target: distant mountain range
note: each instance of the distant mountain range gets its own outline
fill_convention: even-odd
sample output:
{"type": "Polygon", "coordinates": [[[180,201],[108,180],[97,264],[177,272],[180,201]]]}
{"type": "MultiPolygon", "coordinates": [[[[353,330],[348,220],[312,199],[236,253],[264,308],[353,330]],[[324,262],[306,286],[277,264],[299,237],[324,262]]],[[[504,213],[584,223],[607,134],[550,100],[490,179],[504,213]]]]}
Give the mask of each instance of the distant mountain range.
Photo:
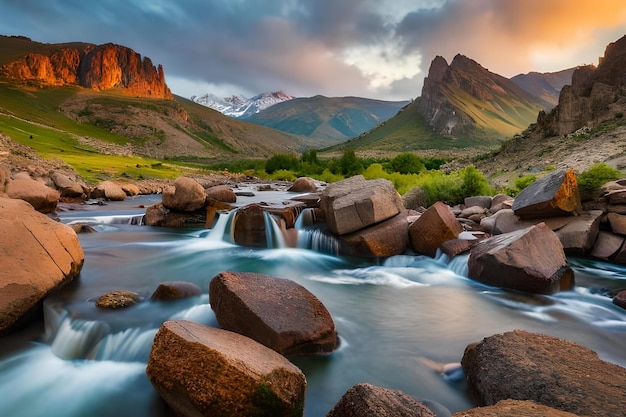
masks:
{"type": "Polygon", "coordinates": [[[246,119],[263,110],[276,104],[291,100],[296,98],[280,91],[259,94],[251,98],[247,98],[242,95],[235,95],[228,97],[220,98],[213,94],[207,94],[200,96],[192,96],[191,101],[195,102],[218,111],[223,114],[230,117],[246,119]]]}

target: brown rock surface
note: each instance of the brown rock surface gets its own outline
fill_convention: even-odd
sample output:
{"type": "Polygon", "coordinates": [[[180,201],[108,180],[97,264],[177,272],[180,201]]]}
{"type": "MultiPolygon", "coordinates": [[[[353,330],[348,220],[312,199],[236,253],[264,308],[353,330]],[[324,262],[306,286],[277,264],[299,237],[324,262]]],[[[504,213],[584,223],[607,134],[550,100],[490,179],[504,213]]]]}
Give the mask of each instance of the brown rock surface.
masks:
{"type": "Polygon", "coordinates": [[[626,290],[622,290],[624,291],[621,291],[613,297],[613,303],[618,306],[624,309],[626,309],[626,290]]]}
{"type": "Polygon", "coordinates": [[[206,189],[206,194],[207,198],[213,199],[220,202],[229,203],[234,203],[237,201],[237,197],[233,190],[230,186],[226,185],[217,185],[206,189]]]}
{"type": "Polygon", "coordinates": [[[235,333],[186,321],[168,321],[163,324],[155,337],[146,372],[155,389],[177,414],[183,416],[202,416],[221,417],[244,416],[273,416],[302,417],[306,384],[305,377],[300,370],[283,356],[248,338],[235,333]]]}
{"type": "Polygon", "coordinates": [[[28,178],[18,178],[10,181],[6,189],[7,195],[11,198],[24,200],[29,203],[38,211],[42,213],[51,213],[55,211],[60,197],[60,192],[49,187],[39,181],[28,178]]]}
{"type": "Polygon", "coordinates": [[[266,229],[264,211],[262,207],[257,204],[250,204],[239,209],[235,215],[234,220],[234,230],[233,234],[235,243],[244,246],[267,248],[268,244],[266,234],[266,229]]]}
{"type": "Polygon", "coordinates": [[[409,242],[407,211],[405,210],[395,216],[377,224],[355,232],[343,235],[339,237],[340,244],[339,251],[341,255],[371,257],[387,257],[397,255],[404,253],[409,242]]]}
{"type": "Polygon", "coordinates": [[[491,405],[505,399],[529,400],[534,402],[582,416],[610,416],[623,415],[626,405],[626,369],[614,364],[602,361],[594,351],[569,341],[546,335],[518,330],[491,336],[467,347],[463,356],[462,365],[467,377],[470,391],[477,405],[491,405]]]}
{"type": "Polygon", "coordinates": [[[261,274],[248,272],[222,272],[212,279],[209,290],[210,303],[221,328],[245,335],[282,354],[311,354],[329,352],[338,346],[338,338],[332,317],[320,300],[302,286],[290,280],[277,278],[261,274]]]}
{"type": "Polygon", "coordinates": [[[539,224],[519,231],[497,235],[481,241],[472,247],[468,261],[468,271],[469,277],[486,284],[510,289],[535,293],[551,294],[560,290],[569,290],[574,284],[574,274],[569,266],[561,244],[556,234],[543,223],[539,224]]]}
{"type": "Polygon", "coordinates": [[[84,260],[84,253],[75,233],[70,227],[54,221],[33,209],[31,205],[21,200],[0,198],[0,229],[4,235],[0,241],[0,255],[2,259],[2,267],[0,271],[0,334],[6,333],[19,319],[53,290],[64,285],[72,280],[80,273],[84,260]]]}
{"type": "Polygon", "coordinates": [[[589,253],[596,241],[599,230],[601,218],[604,213],[600,210],[593,210],[582,213],[578,216],[573,217],[571,221],[561,228],[555,231],[558,237],[566,254],[571,255],[576,255],[581,256],[589,253]]]}
{"type": "Polygon", "coordinates": [[[137,303],[142,298],[136,293],[131,291],[123,290],[118,290],[107,293],[101,296],[97,299],[95,304],[97,308],[112,309],[116,309],[129,307],[137,303]]]}
{"type": "Polygon", "coordinates": [[[545,406],[531,401],[507,399],[498,402],[494,405],[481,407],[455,413],[452,417],[577,417],[577,415],[564,411],[545,406]]]}
{"type": "Polygon", "coordinates": [[[92,198],[103,199],[113,201],[123,201],[127,196],[123,189],[117,184],[111,181],[103,181],[96,185],[92,191],[90,197],[92,198]]]}
{"type": "Polygon", "coordinates": [[[194,179],[187,177],[180,177],[175,180],[173,188],[165,189],[162,195],[162,203],[166,208],[182,212],[191,212],[199,210],[204,207],[206,199],[206,193],[203,187],[194,179]]]}
{"type": "Polygon", "coordinates": [[[312,178],[306,177],[298,177],[293,183],[286,191],[293,192],[314,192],[317,190],[317,186],[315,182],[312,178]]]}
{"type": "Polygon", "coordinates": [[[326,417],[436,417],[436,414],[423,403],[401,391],[380,387],[367,383],[361,383],[353,386],[346,392],[335,406],[327,413],[326,417]]]}
{"type": "Polygon", "coordinates": [[[197,296],[202,293],[202,289],[194,283],[181,281],[167,281],[159,284],[155,291],[152,293],[151,299],[155,301],[162,301],[173,300],[190,297],[197,296]]]}
{"type": "Polygon", "coordinates": [[[404,210],[401,198],[390,181],[383,179],[365,180],[364,176],[358,175],[329,185],[322,193],[320,199],[320,207],[324,210],[329,229],[334,233],[340,235],[356,231],[392,217],[404,210]]]}
{"type": "Polygon", "coordinates": [[[414,251],[434,257],[439,247],[447,240],[456,239],[463,230],[462,226],[454,216],[447,205],[441,202],[437,202],[430,207],[415,221],[409,226],[409,233],[411,246],[414,251]]]}

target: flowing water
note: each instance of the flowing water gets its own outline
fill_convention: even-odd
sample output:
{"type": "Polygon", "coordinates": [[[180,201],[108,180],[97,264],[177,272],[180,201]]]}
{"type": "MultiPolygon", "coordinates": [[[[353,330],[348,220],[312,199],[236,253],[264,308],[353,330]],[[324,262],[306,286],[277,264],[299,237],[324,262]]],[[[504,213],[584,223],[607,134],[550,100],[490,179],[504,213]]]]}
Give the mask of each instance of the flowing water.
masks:
{"type": "Polygon", "coordinates": [[[581,259],[569,259],[576,272],[577,288],[551,296],[515,293],[484,286],[466,278],[466,257],[458,257],[450,262],[443,255],[435,259],[421,256],[397,256],[374,263],[336,256],[338,243],[318,229],[311,229],[306,219],[299,219],[298,248],[283,248],[279,232],[271,231],[271,249],[252,249],[232,244],[230,215],[221,215],[211,230],[188,229],[178,230],[141,226],[142,204],[150,204],[155,197],[141,197],[134,200],[60,214],[63,222],[89,223],[99,232],[78,235],[85,252],[85,263],[79,278],[67,287],[49,297],[44,304],[45,323],[34,324],[0,340],[0,416],[25,417],[45,415],[49,417],[98,416],[167,416],[167,411],[144,374],[152,340],[161,323],[170,319],[186,319],[218,327],[208,300],[209,281],[221,271],[252,271],[294,280],[315,294],[326,306],[334,318],[341,342],[340,349],[328,355],[290,358],[307,377],[305,416],[324,416],[352,385],[363,382],[403,391],[415,397],[438,402],[453,412],[472,408],[463,379],[448,378],[429,367],[423,358],[440,363],[459,362],[467,345],[493,334],[520,328],[573,340],[598,352],[603,359],[626,367],[626,312],[612,304],[605,292],[626,286],[626,269],[615,265],[581,259]],[[160,281],[191,281],[204,289],[202,296],[171,302],[155,302],[148,300],[160,281]],[[101,294],[120,289],[135,291],[145,300],[132,308],[106,312],[95,307],[95,301],[101,294]]]}

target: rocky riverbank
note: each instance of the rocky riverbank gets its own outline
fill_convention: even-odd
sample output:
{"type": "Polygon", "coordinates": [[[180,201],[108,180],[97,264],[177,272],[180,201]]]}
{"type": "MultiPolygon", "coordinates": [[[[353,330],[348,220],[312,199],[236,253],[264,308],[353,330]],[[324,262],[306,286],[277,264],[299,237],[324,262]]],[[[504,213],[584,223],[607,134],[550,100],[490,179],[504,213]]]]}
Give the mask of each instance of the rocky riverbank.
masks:
{"type": "MultiPolygon", "coordinates": [[[[254,193],[280,189],[286,196],[280,201],[241,205],[242,197],[252,192],[240,188],[243,178],[220,176],[127,184],[106,181],[91,188],[61,170],[39,176],[36,170],[0,171],[0,216],[9,239],[2,239],[2,253],[21,253],[7,256],[7,271],[20,271],[27,255],[29,265],[48,258],[50,267],[37,267],[41,285],[31,286],[30,273],[2,272],[0,295],[2,332],[8,332],[50,292],[76,278],[85,260],[73,230],[53,220],[55,211],[94,197],[104,202],[143,193],[162,194],[162,202],[146,208],[145,222],[159,227],[210,227],[216,212],[238,208],[234,238],[240,246],[267,247],[265,212],[277,221],[288,245],[293,245],[294,220],[306,207],[311,214],[309,221],[338,242],[339,254],[376,258],[402,254],[435,256],[440,250],[450,257],[469,252],[469,277],[489,285],[519,291],[547,294],[574,288],[575,280],[566,255],[588,256],[623,264],[624,229],[620,228],[626,212],[626,188],[620,181],[606,185],[600,198],[582,203],[572,171],[556,171],[529,187],[514,199],[508,196],[475,196],[452,208],[441,202],[427,208],[407,207],[388,181],[354,177],[328,186],[303,177],[295,183],[256,185],[254,193]],[[28,243],[22,236],[35,236],[36,243],[28,243]],[[46,256],[39,252],[33,248],[45,248],[46,256]]],[[[262,412],[266,415],[301,415],[307,379],[282,355],[287,354],[312,354],[335,349],[337,340],[332,318],[314,295],[282,279],[258,275],[242,277],[231,273],[213,279],[210,298],[221,328],[210,328],[186,321],[165,322],[156,338],[147,373],[159,393],[181,415],[230,415],[262,412]],[[190,367],[172,360],[193,346],[192,361],[203,366],[190,367]],[[223,380],[224,366],[232,370],[236,383],[223,380]],[[231,311],[247,311],[246,320],[240,321],[231,311]],[[197,392],[200,385],[212,396],[197,392]],[[245,283],[256,282],[254,289],[245,283]]],[[[477,406],[488,406],[454,414],[460,416],[498,415],[503,410],[516,410],[517,415],[597,415],[605,410],[623,410],[626,375],[625,369],[599,360],[593,352],[565,340],[530,333],[510,332],[468,346],[461,362],[477,406]],[[511,376],[510,370],[541,361],[541,372],[534,368],[511,376]],[[579,388],[582,376],[591,383],[590,389],[579,388]],[[550,386],[551,396],[543,395],[540,386],[550,386]]],[[[360,383],[352,387],[328,415],[388,415],[443,416],[452,415],[436,403],[414,399],[401,392],[360,383]]],[[[198,293],[183,282],[170,284],[175,298],[198,293]]],[[[123,308],[129,304],[119,303],[113,298],[98,308],[123,308]]],[[[611,295],[615,304],[624,307],[625,292],[611,295]]]]}

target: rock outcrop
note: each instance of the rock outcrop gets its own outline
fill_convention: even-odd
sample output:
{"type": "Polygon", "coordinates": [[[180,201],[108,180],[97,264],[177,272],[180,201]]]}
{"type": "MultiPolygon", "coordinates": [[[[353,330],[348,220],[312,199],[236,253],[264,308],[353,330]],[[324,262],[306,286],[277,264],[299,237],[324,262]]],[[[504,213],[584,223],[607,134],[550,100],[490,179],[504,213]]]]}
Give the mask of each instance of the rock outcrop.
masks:
{"type": "Polygon", "coordinates": [[[536,132],[545,136],[559,136],[572,133],[586,126],[595,126],[607,120],[613,119],[617,114],[623,111],[625,98],[624,89],[626,85],[626,76],[623,69],[626,65],[626,35],[606,47],[605,53],[597,67],[593,65],[587,65],[577,68],[573,74],[571,85],[563,87],[560,94],[559,103],[549,114],[541,112],[537,120],[536,132]]]}
{"type": "Polygon", "coordinates": [[[212,279],[209,290],[210,303],[220,327],[249,337],[282,354],[313,354],[332,352],[338,345],[338,338],[332,317],[320,300],[302,286],[290,280],[277,278],[257,273],[241,272],[222,272],[212,279]]]}
{"type": "Polygon", "coordinates": [[[492,405],[506,399],[530,400],[540,404],[582,416],[604,416],[623,415],[626,405],[626,369],[614,364],[602,361],[594,351],[569,341],[546,335],[518,330],[491,336],[478,343],[467,346],[461,362],[467,377],[470,392],[478,405],[492,405]]]}
{"type": "Polygon", "coordinates": [[[251,339],[235,333],[187,321],[166,321],[155,336],[146,371],[150,381],[160,395],[179,416],[207,416],[220,417],[243,416],[274,416],[299,417],[303,415],[306,380],[304,374],[283,356],[251,339]]]}
{"type": "Polygon", "coordinates": [[[514,213],[522,219],[528,219],[540,217],[544,218],[553,216],[574,215],[579,213],[582,209],[577,180],[574,170],[557,170],[541,178],[522,190],[516,197],[512,206],[514,213]]]}
{"type": "Polygon", "coordinates": [[[66,284],[77,277],[84,263],[84,253],[75,233],[70,227],[54,221],[33,209],[30,204],[18,199],[0,198],[0,228],[4,237],[0,240],[0,252],[2,256],[2,267],[0,271],[0,335],[11,329],[21,317],[30,311],[52,291],[66,284]]]}
{"type": "Polygon", "coordinates": [[[30,53],[0,68],[0,74],[12,79],[24,81],[34,81],[42,85],[58,86],[65,85],[76,85],[97,90],[120,89],[132,96],[166,99],[173,99],[173,96],[166,84],[162,66],[155,67],[148,56],[142,59],[141,55],[129,48],[124,46],[109,43],[101,45],[89,45],[84,49],[60,48],[48,55],[39,53],[30,53]]]}

